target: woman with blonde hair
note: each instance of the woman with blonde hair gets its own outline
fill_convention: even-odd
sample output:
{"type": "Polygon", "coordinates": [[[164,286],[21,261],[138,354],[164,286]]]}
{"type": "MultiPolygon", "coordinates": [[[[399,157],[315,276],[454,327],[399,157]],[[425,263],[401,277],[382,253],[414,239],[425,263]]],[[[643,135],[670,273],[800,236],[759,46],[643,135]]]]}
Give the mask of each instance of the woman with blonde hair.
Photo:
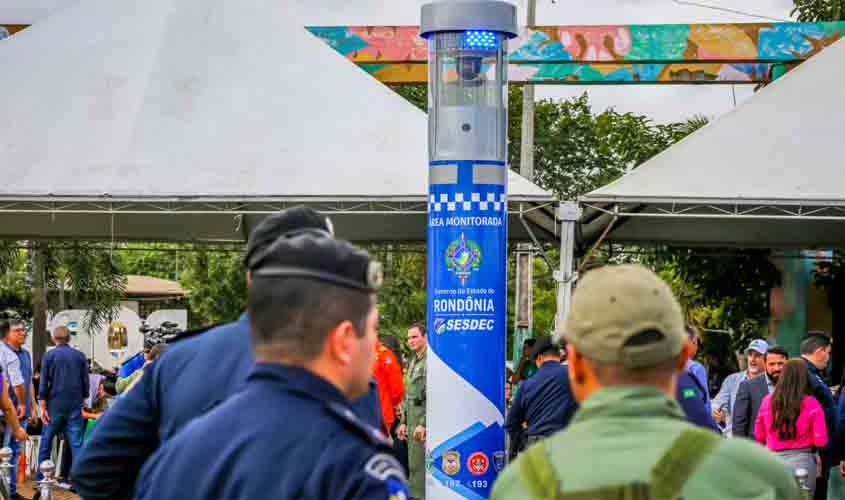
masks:
{"type": "Polygon", "coordinates": [[[755,425],[755,439],[780,456],[791,470],[805,469],[808,473],[809,496],[813,497],[817,475],[820,470],[816,451],[828,443],[828,434],[823,410],[819,402],[810,395],[809,374],[804,360],[796,359],[786,363],[774,391],[763,399],[755,425]]]}

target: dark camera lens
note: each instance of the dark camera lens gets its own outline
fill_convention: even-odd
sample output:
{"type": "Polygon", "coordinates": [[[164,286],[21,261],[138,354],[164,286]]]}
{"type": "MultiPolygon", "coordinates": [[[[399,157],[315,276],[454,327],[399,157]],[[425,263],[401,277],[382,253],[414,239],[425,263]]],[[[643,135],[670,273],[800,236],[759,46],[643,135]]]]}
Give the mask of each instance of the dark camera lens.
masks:
{"type": "Polygon", "coordinates": [[[482,66],[482,56],[459,56],[457,59],[457,72],[462,80],[467,81],[475,80],[480,74],[482,66]]]}

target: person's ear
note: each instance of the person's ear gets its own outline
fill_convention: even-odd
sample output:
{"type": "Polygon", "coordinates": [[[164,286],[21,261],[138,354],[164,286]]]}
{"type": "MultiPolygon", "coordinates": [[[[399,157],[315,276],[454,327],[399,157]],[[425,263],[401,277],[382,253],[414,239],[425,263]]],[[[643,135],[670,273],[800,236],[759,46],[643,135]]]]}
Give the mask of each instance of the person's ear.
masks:
{"type": "Polygon", "coordinates": [[[326,343],[326,347],[331,358],[343,365],[350,365],[354,356],[355,341],[357,338],[354,327],[351,322],[347,320],[340,323],[331,329],[327,336],[326,343]]]}
{"type": "Polygon", "coordinates": [[[682,346],[682,348],[678,358],[678,364],[676,367],[676,371],[680,373],[685,369],[687,364],[691,357],[694,347],[689,340],[686,340],[682,346]]]}
{"type": "Polygon", "coordinates": [[[579,353],[573,344],[567,344],[566,351],[567,349],[567,356],[569,367],[569,373],[571,381],[575,384],[581,385],[585,383],[586,378],[584,357],[579,353]]]}

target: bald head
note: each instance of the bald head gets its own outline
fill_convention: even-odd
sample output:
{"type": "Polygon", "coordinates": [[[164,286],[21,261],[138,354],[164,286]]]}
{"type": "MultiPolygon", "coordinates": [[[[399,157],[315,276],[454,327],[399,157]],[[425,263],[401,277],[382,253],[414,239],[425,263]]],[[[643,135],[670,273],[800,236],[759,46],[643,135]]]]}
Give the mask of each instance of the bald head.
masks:
{"type": "Polygon", "coordinates": [[[69,341],[70,333],[69,329],[65,326],[59,326],[54,329],[52,336],[55,344],[67,344],[69,341]]]}

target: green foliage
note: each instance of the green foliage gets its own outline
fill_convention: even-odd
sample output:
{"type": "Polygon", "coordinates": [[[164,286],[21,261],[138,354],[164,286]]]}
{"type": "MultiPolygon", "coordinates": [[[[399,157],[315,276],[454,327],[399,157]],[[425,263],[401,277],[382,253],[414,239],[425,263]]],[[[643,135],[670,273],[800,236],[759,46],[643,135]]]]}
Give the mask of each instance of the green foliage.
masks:
{"type": "MultiPolygon", "coordinates": [[[[554,192],[563,199],[573,200],[579,196],[609,183],[657,154],[705,123],[707,119],[697,118],[692,122],[664,125],[654,125],[647,117],[630,113],[620,113],[611,109],[596,115],[592,113],[586,93],[577,98],[566,100],[544,100],[536,103],[535,110],[535,180],[541,186],[554,192]]],[[[511,124],[511,165],[518,170],[519,164],[518,152],[521,129],[511,124]]]]}
{"type": "Polygon", "coordinates": [[[407,331],[408,326],[416,322],[424,321],[426,316],[426,261],[425,246],[420,244],[408,245],[390,244],[386,245],[370,245],[366,249],[383,264],[385,277],[383,285],[378,294],[378,304],[380,315],[380,335],[395,336],[404,350],[406,349],[407,331]]]}
{"type": "Polygon", "coordinates": [[[133,243],[121,245],[120,250],[114,252],[115,259],[123,273],[131,275],[149,276],[178,281],[180,277],[182,261],[182,253],[186,246],[175,244],[142,244],[133,243]]]}
{"type": "Polygon", "coordinates": [[[234,321],[246,310],[246,272],[242,264],[242,254],[234,252],[216,252],[199,246],[196,251],[185,254],[185,268],[181,276],[181,285],[189,291],[188,300],[191,311],[191,322],[193,327],[216,323],[234,321]]]}
{"type": "Polygon", "coordinates": [[[8,310],[13,311],[25,319],[31,319],[32,293],[29,283],[25,278],[26,274],[27,256],[25,251],[20,250],[19,242],[13,241],[1,241],[0,246],[0,314],[8,310]]]}
{"type": "Polygon", "coordinates": [[[424,112],[427,112],[427,84],[408,84],[406,85],[395,85],[389,87],[424,112]]]}
{"type": "Polygon", "coordinates": [[[687,314],[688,321],[701,327],[734,331],[732,347],[739,350],[752,339],[765,335],[769,317],[769,295],[771,288],[778,286],[780,281],[780,273],[770,260],[768,251],[748,250],[734,254],[719,253],[718,249],[667,249],[655,263],[661,274],[672,286],[687,314]]]}
{"type": "Polygon", "coordinates": [[[799,22],[812,22],[835,21],[845,20],[845,0],[794,0],[791,15],[796,18],[799,22]]]}
{"type": "Polygon", "coordinates": [[[83,326],[87,331],[97,331],[116,315],[120,300],[125,294],[126,280],[109,251],[102,248],[100,244],[85,242],[76,242],[71,246],[54,246],[44,243],[40,246],[45,253],[46,260],[45,271],[45,283],[49,289],[57,290],[61,288],[67,289],[76,297],[82,298],[90,311],[83,326]]]}

